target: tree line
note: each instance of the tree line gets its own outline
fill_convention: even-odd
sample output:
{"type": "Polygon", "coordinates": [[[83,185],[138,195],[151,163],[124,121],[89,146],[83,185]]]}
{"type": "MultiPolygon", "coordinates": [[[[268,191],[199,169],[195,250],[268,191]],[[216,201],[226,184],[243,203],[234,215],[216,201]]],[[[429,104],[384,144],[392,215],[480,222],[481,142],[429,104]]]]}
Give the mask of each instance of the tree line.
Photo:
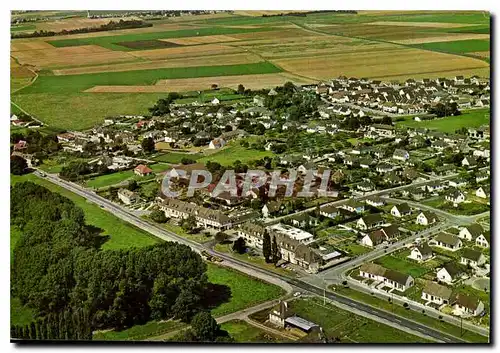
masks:
{"type": "Polygon", "coordinates": [[[149,321],[175,318],[188,322],[202,309],[202,295],[207,285],[206,266],[200,256],[184,245],[168,242],[146,247],[117,250],[101,250],[100,246],[105,239],[97,228],[86,224],[83,211],[69,199],[31,182],[21,182],[11,187],[11,224],[18,227],[22,234],[13,250],[13,261],[11,269],[11,294],[34,310],[36,318],[35,327],[12,327],[13,332],[21,338],[27,337],[87,339],[89,330],[113,328],[120,329],[149,321]]]}
{"type": "Polygon", "coordinates": [[[87,27],[75,29],[68,30],[62,29],[64,30],[58,32],[41,30],[30,33],[11,33],[11,39],[22,38],[47,37],[61,35],[66,35],[97,32],[104,31],[111,31],[116,30],[137,28],[152,27],[152,24],[144,22],[140,20],[125,20],[121,19],[120,21],[110,21],[109,23],[101,25],[97,27],[87,27]]]}

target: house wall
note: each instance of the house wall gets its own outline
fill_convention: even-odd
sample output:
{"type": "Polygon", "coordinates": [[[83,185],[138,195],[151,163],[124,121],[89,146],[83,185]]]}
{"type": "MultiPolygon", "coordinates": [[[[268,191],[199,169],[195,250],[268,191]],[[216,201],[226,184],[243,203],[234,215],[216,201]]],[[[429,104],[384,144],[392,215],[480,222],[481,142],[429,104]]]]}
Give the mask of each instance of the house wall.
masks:
{"type": "Polygon", "coordinates": [[[445,269],[443,268],[437,272],[437,276],[438,280],[442,281],[446,283],[452,283],[452,281],[453,281],[451,277],[445,269]]]}

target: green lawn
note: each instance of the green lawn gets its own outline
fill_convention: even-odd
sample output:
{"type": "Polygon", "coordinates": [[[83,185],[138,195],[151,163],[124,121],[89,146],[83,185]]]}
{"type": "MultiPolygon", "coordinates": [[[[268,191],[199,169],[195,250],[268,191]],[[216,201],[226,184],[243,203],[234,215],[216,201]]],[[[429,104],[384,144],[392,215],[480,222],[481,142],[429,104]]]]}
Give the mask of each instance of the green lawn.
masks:
{"type": "Polygon", "coordinates": [[[341,244],[337,246],[340,250],[347,251],[349,255],[353,256],[357,256],[362,255],[371,251],[372,249],[361,245],[356,243],[345,244],[347,245],[341,244]]]}
{"type": "Polygon", "coordinates": [[[258,304],[264,302],[275,299],[285,294],[284,290],[277,286],[267,283],[231,269],[207,263],[207,270],[208,280],[212,283],[230,287],[231,297],[228,302],[223,303],[211,310],[213,316],[221,316],[247,308],[258,304]]]}
{"type": "Polygon", "coordinates": [[[135,341],[143,340],[149,337],[155,337],[170,332],[176,331],[185,327],[187,327],[187,324],[177,321],[170,320],[165,322],[151,321],[142,325],[136,325],[128,329],[120,331],[114,331],[96,332],[93,336],[92,341],[106,340],[120,341],[137,340],[135,341]]]}
{"type": "Polygon", "coordinates": [[[207,28],[199,28],[178,30],[161,32],[154,32],[108,36],[84,38],[61,39],[46,41],[50,44],[56,47],[64,47],[88,45],[98,45],[112,50],[125,51],[132,51],[134,49],[119,45],[116,43],[124,42],[152,40],[187,37],[231,34],[257,32],[271,30],[271,28],[237,28],[215,27],[209,27],[207,28]]]}
{"type": "Polygon", "coordinates": [[[227,331],[234,340],[238,343],[278,343],[291,342],[281,337],[276,337],[244,321],[240,320],[234,320],[222,324],[221,327],[222,329],[227,331]]]}
{"type": "Polygon", "coordinates": [[[217,152],[199,159],[198,158],[198,162],[205,163],[208,161],[217,162],[223,165],[228,166],[233,164],[237,159],[243,163],[247,163],[253,160],[261,159],[267,156],[272,157],[274,154],[270,151],[261,151],[253,149],[248,149],[237,144],[230,144],[217,152]]]}
{"type": "Polygon", "coordinates": [[[392,255],[386,255],[374,261],[384,267],[410,275],[415,278],[420,277],[429,271],[429,269],[421,266],[418,264],[404,259],[400,257],[396,257],[392,255]]]}
{"type": "Polygon", "coordinates": [[[479,109],[464,111],[463,110],[462,115],[418,122],[410,119],[404,121],[396,122],[396,126],[401,127],[410,127],[412,128],[423,127],[434,130],[450,133],[454,133],[455,131],[464,127],[469,128],[479,127],[490,123],[490,108],[479,109]]]}
{"type": "Polygon", "coordinates": [[[109,238],[102,246],[103,249],[122,249],[134,246],[138,247],[151,245],[159,242],[159,239],[142,230],[133,226],[128,223],[123,221],[112,214],[102,209],[95,204],[87,202],[87,200],[46,180],[39,178],[31,174],[21,176],[15,176],[11,175],[11,184],[21,181],[32,181],[64,196],[70,199],[79,207],[83,209],[86,217],[87,223],[100,228],[103,230],[102,235],[109,236],[109,238]]]}
{"type": "Polygon", "coordinates": [[[487,40],[479,40],[475,39],[473,40],[464,40],[456,41],[440,42],[424,43],[413,45],[416,47],[424,49],[459,54],[473,52],[486,51],[490,51],[490,42],[487,40]]]}
{"type": "Polygon", "coordinates": [[[330,340],[336,337],[340,338],[341,343],[428,343],[431,341],[407,333],[381,323],[362,317],[341,309],[329,303],[323,304],[322,299],[314,298],[315,299],[299,300],[291,302],[291,306],[297,315],[321,326],[330,340]]]}
{"type": "MultiPolygon", "coordinates": [[[[418,312],[410,310],[407,310],[401,306],[392,304],[385,300],[380,299],[364,293],[358,292],[352,289],[341,286],[336,286],[335,292],[342,295],[346,296],[384,310],[391,312],[391,311],[398,315],[418,322],[433,328],[457,337],[460,337],[460,327],[444,322],[438,320],[418,312]]],[[[484,343],[488,342],[488,338],[470,331],[466,331],[461,338],[472,343],[484,343]]]]}
{"type": "Polygon", "coordinates": [[[181,163],[182,159],[185,158],[196,160],[200,157],[199,156],[198,154],[192,154],[173,152],[168,152],[166,153],[157,155],[156,157],[153,157],[153,160],[161,162],[165,162],[174,164],[178,164],[181,163]]]}

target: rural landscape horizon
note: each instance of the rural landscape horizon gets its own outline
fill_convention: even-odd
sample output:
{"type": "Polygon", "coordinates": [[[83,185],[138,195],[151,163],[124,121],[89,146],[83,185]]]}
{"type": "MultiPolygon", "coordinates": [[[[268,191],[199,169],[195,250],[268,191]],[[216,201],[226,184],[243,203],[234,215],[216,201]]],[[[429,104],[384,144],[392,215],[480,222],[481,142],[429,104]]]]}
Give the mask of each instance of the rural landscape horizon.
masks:
{"type": "Polygon", "coordinates": [[[247,344],[491,344],[491,236],[490,51],[491,15],[489,11],[272,10],[41,10],[12,10],[10,28],[10,342],[135,342],[247,344]]]}

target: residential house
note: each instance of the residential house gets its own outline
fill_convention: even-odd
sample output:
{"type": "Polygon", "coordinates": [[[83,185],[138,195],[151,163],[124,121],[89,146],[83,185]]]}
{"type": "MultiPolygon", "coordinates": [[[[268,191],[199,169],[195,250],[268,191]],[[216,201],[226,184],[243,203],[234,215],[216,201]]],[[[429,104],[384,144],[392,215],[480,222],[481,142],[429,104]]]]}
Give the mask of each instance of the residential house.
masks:
{"type": "Polygon", "coordinates": [[[321,207],[319,213],[322,216],[329,218],[334,219],[339,215],[339,209],[333,206],[324,206],[326,207],[321,207]]]}
{"type": "Polygon", "coordinates": [[[225,146],[225,141],[221,138],[216,138],[212,140],[211,140],[209,144],[209,149],[217,149],[221,148],[225,146]]]}
{"type": "Polygon", "coordinates": [[[440,305],[447,304],[450,302],[452,291],[451,289],[445,286],[438,284],[434,282],[428,281],[422,291],[421,299],[425,300],[425,301],[440,305]]]}
{"type": "Polygon", "coordinates": [[[364,205],[351,199],[346,203],[338,207],[341,208],[342,208],[350,212],[357,213],[363,213],[365,210],[364,205]]]}
{"type": "Polygon", "coordinates": [[[490,234],[489,232],[485,232],[477,237],[475,241],[476,245],[480,247],[487,248],[490,246],[490,234]]]}
{"type": "Polygon", "coordinates": [[[366,263],[360,266],[360,276],[384,283],[384,285],[398,290],[399,291],[404,292],[408,288],[414,285],[414,281],[413,277],[393,270],[387,269],[379,265],[372,263],[366,263]]]}
{"type": "Polygon", "coordinates": [[[391,215],[398,218],[406,216],[411,214],[411,210],[409,205],[407,203],[403,203],[393,206],[391,209],[391,215]]]}
{"type": "Polygon", "coordinates": [[[478,223],[474,223],[464,227],[461,229],[458,235],[461,239],[465,239],[469,241],[472,241],[484,234],[484,230],[482,226],[478,223]]]}
{"type": "Polygon", "coordinates": [[[242,237],[244,239],[247,246],[259,249],[262,249],[263,243],[263,239],[265,231],[265,228],[262,226],[253,222],[246,222],[241,224],[237,230],[238,237],[242,237]]]}
{"type": "Polygon", "coordinates": [[[371,232],[363,237],[361,240],[361,244],[368,247],[373,247],[382,243],[386,240],[386,238],[384,234],[383,234],[381,230],[377,230],[372,232],[371,232]]]}
{"type": "Polygon", "coordinates": [[[434,181],[426,185],[428,192],[432,192],[431,193],[443,191],[445,188],[445,184],[439,181],[434,181]]]}
{"type": "Polygon", "coordinates": [[[365,203],[374,207],[380,207],[384,205],[385,205],[385,201],[381,198],[377,196],[373,196],[371,197],[367,197],[369,198],[365,199],[365,203]]]}
{"type": "Polygon", "coordinates": [[[451,202],[455,205],[456,205],[465,201],[465,194],[459,190],[457,189],[453,189],[445,195],[445,200],[449,202],[451,202]]]}
{"type": "Polygon", "coordinates": [[[467,156],[463,158],[462,163],[461,161],[462,166],[469,168],[472,168],[477,166],[477,161],[475,157],[473,156],[467,156]]]}
{"type": "Polygon", "coordinates": [[[280,202],[276,201],[271,201],[264,205],[262,209],[262,213],[265,218],[276,215],[280,213],[285,209],[285,205],[280,202]]]}
{"type": "Polygon", "coordinates": [[[479,251],[468,248],[465,248],[461,256],[460,263],[464,265],[470,265],[471,267],[475,267],[482,266],[486,261],[486,259],[484,255],[479,251]]]}
{"type": "Polygon", "coordinates": [[[454,314],[459,316],[466,315],[479,316],[484,310],[484,306],[483,302],[478,299],[478,298],[461,293],[458,293],[454,299],[453,304],[454,314]]]}
{"type": "Polygon", "coordinates": [[[118,197],[124,204],[129,205],[136,203],[139,199],[139,198],[138,194],[134,192],[127,189],[122,188],[118,190],[117,195],[118,197]]]}
{"type": "Polygon", "coordinates": [[[360,218],[357,222],[356,224],[359,229],[365,230],[374,228],[380,226],[384,224],[384,221],[380,213],[375,213],[377,214],[370,214],[360,218]]]}
{"type": "Polygon", "coordinates": [[[393,154],[393,159],[399,160],[402,161],[406,161],[408,160],[410,156],[408,151],[401,149],[396,149],[393,154]]]}
{"type": "Polygon", "coordinates": [[[437,222],[438,221],[438,217],[432,212],[428,211],[421,211],[423,212],[419,213],[416,219],[416,223],[421,225],[425,225],[425,226],[433,224],[437,222]]]}
{"type": "Polygon", "coordinates": [[[232,227],[232,221],[227,215],[220,211],[206,208],[187,202],[172,198],[168,198],[159,204],[161,210],[164,211],[166,216],[170,218],[184,219],[190,216],[194,216],[198,227],[211,228],[218,230],[226,230],[232,227]]]}
{"type": "Polygon", "coordinates": [[[484,181],[489,180],[489,175],[485,172],[480,171],[475,174],[476,182],[476,183],[480,183],[484,181]]]}
{"type": "Polygon", "coordinates": [[[135,166],[134,173],[137,175],[141,176],[145,176],[149,175],[153,173],[153,172],[154,171],[145,165],[141,164],[136,167],[135,166]]]}
{"type": "Polygon", "coordinates": [[[412,249],[408,258],[421,262],[425,261],[433,257],[433,253],[432,248],[427,244],[429,243],[423,243],[417,246],[416,246],[412,249]]]}
{"type": "Polygon", "coordinates": [[[387,240],[393,240],[399,237],[400,236],[400,232],[399,228],[396,224],[392,224],[392,225],[387,226],[380,229],[380,230],[387,240]]]}
{"type": "Polygon", "coordinates": [[[434,239],[434,241],[436,245],[437,246],[450,251],[455,251],[459,250],[462,246],[463,244],[461,240],[456,236],[451,234],[440,232],[434,239]]]}
{"type": "Polygon", "coordinates": [[[459,188],[461,188],[467,186],[468,183],[466,179],[462,178],[458,178],[450,180],[449,179],[448,185],[452,187],[459,188]]]}
{"type": "Polygon", "coordinates": [[[452,262],[447,262],[442,268],[438,269],[437,273],[437,277],[438,281],[450,284],[454,282],[463,275],[463,271],[459,266],[452,262]]]}
{"type": "Polygon", "coordinates": [[[490,197],[490,185],[483,185],[485,186],[480,186],[476,191],[475,195],[478,197],[486,199],[489,199],[490,197]]]}
{"type": "Polygon", "coordinates": [[[289,219],[292,224],[297,227],[302,228],[309,226],[317,226],[319,222],[318,219],[315,218],[306,213],[301,213],[290,217],[290,219],[289,219]]]}

